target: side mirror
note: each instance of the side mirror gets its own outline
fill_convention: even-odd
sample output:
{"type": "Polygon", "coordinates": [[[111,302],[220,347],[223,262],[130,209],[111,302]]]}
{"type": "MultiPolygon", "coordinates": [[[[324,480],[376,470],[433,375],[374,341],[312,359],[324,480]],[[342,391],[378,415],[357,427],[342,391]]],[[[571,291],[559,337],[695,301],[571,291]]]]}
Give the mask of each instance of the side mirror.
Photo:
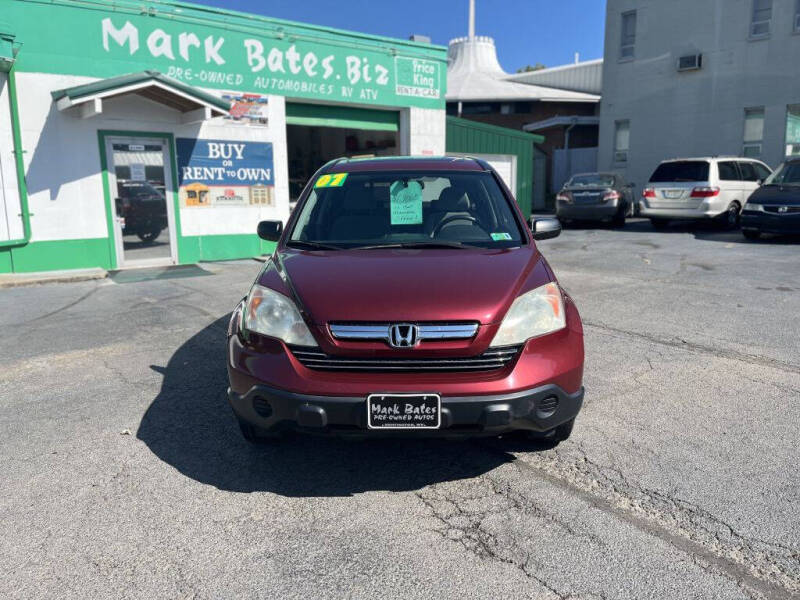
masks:
{"type": "Polygon", "coordinates": [[[282,221],[276,220],[259,221],[257,228],[257,233],[260,238],[267,241],[276,242],[278,241],[283,231],[283,225],[282,221]]]}
{"type": "Polygon", "coordinates": [[[632,189],[636,187],[635,183],[631,182],[628,182],[627,187],[628,187],[632,189]]]}
{"type": "Polygon", "coordinates": [[[534,219],[532,216],[529,221],[529,225],[533,234],[533,238],[538,241],[543,240],[550,239],[560,236],[562,229],[561,224],[558,219],[550,218],[544,218],[534,219]]]}
{"type": "Polygon", "coordinates": [[[758,186],[762,186],[764,182],[764,179],[759,178],[756,182],[758,186]]]}

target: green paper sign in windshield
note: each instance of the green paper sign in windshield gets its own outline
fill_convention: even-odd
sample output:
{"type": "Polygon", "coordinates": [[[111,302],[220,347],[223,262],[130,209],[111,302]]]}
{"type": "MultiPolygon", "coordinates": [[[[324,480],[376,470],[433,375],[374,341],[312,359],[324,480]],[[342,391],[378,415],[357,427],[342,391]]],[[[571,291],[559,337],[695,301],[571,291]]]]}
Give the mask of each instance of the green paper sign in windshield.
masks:
{"type": "Polygon", "coordinates": [[[417,225],[423,223],[422,212],[422,187],[417,181],[411,181],[407,185],[402,181],[395,181],[390,188],[390,219],[392,225],[417,225]]]}

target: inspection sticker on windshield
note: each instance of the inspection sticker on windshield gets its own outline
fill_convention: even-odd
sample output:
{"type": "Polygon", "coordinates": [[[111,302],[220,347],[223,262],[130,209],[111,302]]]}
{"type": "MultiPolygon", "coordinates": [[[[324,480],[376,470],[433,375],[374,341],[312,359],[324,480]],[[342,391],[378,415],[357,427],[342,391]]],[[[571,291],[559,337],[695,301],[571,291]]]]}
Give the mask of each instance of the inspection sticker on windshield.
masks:
{"type": "Polygon", "coordinates": [[[499,233],[490,233],[492,240],[497,241],[512,240],[512,236],[508,233],[507,232],[503,232],[499,233]]]}
{"type": "Polygon", "coordinates": [[[316,188],[339,187],[343,185],[349,173],[337,173],[335,174],[326,174],[319,177],[313,186],[316,188]]]}
{"type": "Polygon", "coordinates": [[[392,225],[415,225],[423,223],[422,210],[423,201],[422,194],[422,188],[418,181],[410,181],[406,183],[402,181],[395,181],[390,188],[390,221],[392,225]]]}

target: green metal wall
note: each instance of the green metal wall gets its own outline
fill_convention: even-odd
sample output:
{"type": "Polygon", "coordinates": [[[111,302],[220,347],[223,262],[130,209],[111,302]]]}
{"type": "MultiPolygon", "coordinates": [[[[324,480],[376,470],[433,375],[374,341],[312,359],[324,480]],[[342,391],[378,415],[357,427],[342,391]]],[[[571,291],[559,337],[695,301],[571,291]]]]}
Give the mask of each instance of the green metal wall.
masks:
{"type": "Polygon", "coordinates": [[[519,206],[526,217],[531,214],[534,179],[534,143],[541,143],[545,140],[543,136],[468,120],[448,115],[446,126],[446,151],[455,153],[478,154],[496,154],[515,155],[517,159],[517,189],[513,190],[519,206]]]}

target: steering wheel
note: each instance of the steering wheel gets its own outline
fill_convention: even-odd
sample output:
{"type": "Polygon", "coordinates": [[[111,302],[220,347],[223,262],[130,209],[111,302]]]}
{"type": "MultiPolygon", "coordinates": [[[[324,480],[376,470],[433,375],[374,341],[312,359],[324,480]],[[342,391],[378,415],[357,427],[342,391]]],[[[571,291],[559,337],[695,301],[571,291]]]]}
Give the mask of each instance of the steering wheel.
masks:
{"type": "Polygon", "coordinates": [[[482,229],[479,221],[475,217],[468,215],[453,215],[448,217],[447,217],[441,221],[436,225],[431,233],[431,237],[435,237],[441,230],[445,225],[451,222],[462,220],[463,221],[467,221],[478,226],[478,227],[482,229]]]}

